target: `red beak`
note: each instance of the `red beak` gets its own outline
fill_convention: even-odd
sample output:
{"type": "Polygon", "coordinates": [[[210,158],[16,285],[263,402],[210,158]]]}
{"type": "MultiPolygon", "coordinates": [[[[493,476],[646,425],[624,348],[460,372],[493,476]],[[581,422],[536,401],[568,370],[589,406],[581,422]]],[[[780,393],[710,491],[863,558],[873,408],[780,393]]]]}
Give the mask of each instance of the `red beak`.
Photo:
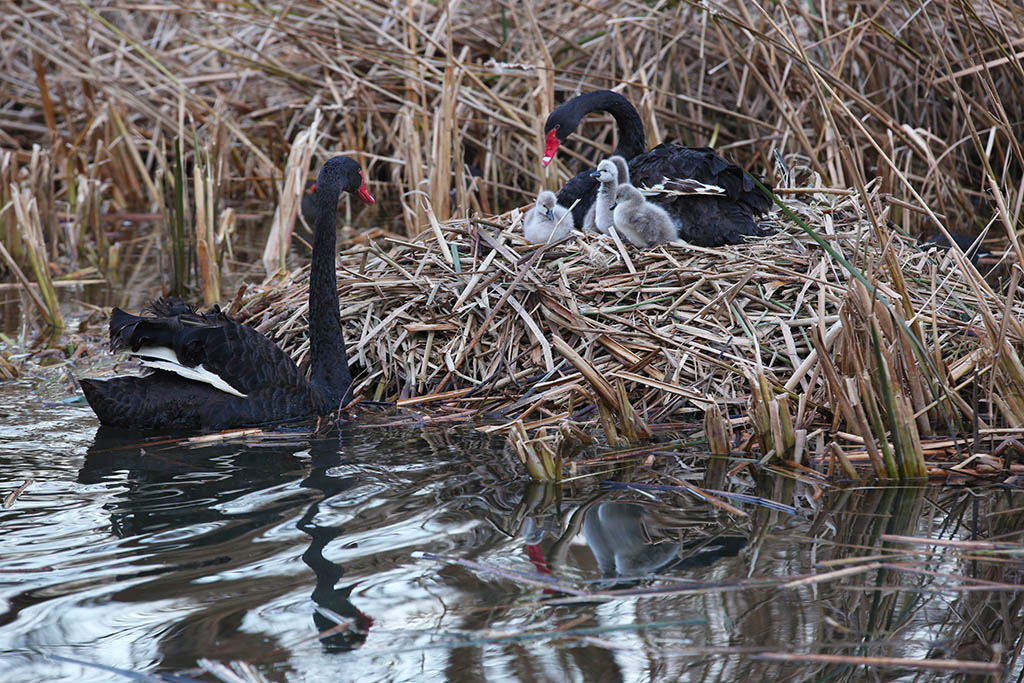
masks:
{"type": "Polygon", "coordinates": [[[357,193],[361,200],[367,204],[373,205],[375,201],[366,188],[364,180],[360,187],[357,191],[357,193]]]}
{"type": "Polygon", "coordinates": [[[549,131],[546,137],[544,156],[542,158],[542,166],[547,167],[553,159],[556,153],[560,143],[556,135],[558,126],[554,126],[556,127],[549,131]]]}

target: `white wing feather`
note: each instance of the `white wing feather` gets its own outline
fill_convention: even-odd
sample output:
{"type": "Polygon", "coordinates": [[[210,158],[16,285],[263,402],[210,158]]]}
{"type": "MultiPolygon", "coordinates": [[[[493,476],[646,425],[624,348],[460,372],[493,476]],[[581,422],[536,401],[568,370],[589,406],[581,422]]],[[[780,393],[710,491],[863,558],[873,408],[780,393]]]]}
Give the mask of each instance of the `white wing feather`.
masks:
{"type": "Polygon", "coordinates": [[[238,391],[217,374],[207,370],[200,364],[193,368],[182,364],[172,350],[166,347],[141,347],[136,351],[129,354],[140,359],[143,366],[172,372],[184,378],[208,384],[221,391],[243,398],[247,395],[238,391]]]}

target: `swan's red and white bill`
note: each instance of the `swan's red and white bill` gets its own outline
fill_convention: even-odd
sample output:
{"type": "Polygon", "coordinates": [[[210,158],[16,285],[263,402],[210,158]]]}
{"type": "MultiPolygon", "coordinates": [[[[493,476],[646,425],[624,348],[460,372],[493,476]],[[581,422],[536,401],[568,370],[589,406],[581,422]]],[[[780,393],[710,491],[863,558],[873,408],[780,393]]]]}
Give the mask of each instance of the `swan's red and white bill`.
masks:
{"type": "Polygon", "coordinates": [[[547,167],[553,159],[556,153],[560,143],[557,136],[558,125],[549,131],[546,137],[545,150],[544,155],[542,158],[542,166],[547,167]]]}
{"type": "Polygon", "coordinates": [[[360,176],[361,184],[357,191],[357,194],[361,200],[367,204],[371,205],[375,203],[375,199],[373,197],[368,191],[365,185],[365,180],[361,171],[360,172],[360,176]]]}

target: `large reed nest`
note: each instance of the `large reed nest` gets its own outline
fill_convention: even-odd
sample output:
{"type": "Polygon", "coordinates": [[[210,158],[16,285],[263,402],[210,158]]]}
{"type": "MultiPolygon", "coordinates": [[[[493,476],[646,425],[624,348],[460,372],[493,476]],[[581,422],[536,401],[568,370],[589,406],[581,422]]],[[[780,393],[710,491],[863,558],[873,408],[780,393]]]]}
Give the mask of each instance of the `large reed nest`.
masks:
{"type": "MultiPolygon", "coordinates": [[[[726,412],[733,426],[750,426],[757,433],[779,429],[778,443],[797,441],[822,448],[838,434],[856,442],[901,422],[918,437],[1024,424],[1020,362],[1022,299],[1014,287],[1010,298],[1000,297],[961,254],[927,249],[868,215],[862,197],[884,218],[884,196],[808,187],[783,193],[786,208],[764,224],[777,227],[776,235],[736,246],[709,249],[675,244],[639,251],[607,236],[577,234],[559,243],[534,247],[522,240],[520,209],[489,220],[459,220],[438,224],[411,240],[385,238],[352,246],[339,256],[339,294],[357,396],[433,410],[469,411],[530,428],[568,420],[593,423],[610,416],[626,434],[641,436],[664,425],[699,419],[712,404],[726,412]],[[799,228],[793,214],[815,230],[830,250],[799,228]]],[[[231,310],[275,339],[301,362],[309,355],[306,331],[308,269],[304,267],[236,295],[231,310]]]]}

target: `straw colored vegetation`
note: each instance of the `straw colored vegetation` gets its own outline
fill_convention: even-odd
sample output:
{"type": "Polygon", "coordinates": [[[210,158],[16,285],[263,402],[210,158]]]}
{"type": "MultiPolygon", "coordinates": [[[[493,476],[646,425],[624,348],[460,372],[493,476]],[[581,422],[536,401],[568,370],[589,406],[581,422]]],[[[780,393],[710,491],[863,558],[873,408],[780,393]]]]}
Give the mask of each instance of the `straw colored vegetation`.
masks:
{"type": "MultiPolygon", "coordinates": [[[[610,443],[631,442],[671,423],[698,419],[714,405],[732,415],[731,426],[753,432],[763,453],[800,461],[810,454],[837,457],[844,468],[861,453],[881,477],[924,475],[920,439],[951,434],[999,434],[995,427],[1024,425],[1019,402],[1022,301],[1002,301],[969,266],[890,234],[881,245],[854,194],[820,192],[784,202],[806,222],[824,226],[824,247],[798,230],[781,231],[765,241],[722,249],[669,246],[643,251],[628,250],[607,236],[589,235],[538,248],[525,243],[518,231],[523,215],[517,210],[491,220],[453,221],[412,241],[395,239],[351,248],[340,257],[342,312],[352,361],[362,367],[355,394],[408,406],[470,408],[500,421],[527,455],[536,450],[556,454],[565,434],[526,438],[538,428],[569,421],[598,423],[610,443]],[[887,254],[880,264],[861,258],[866,286],[841,261],[875,253],[887,254]],[[828,450],[838,428],[845,446],[828,450]]],[[[307,271],[299,268],[282,280],[239,293],[231,309],[304,359],[307,271]]]]}
{"type": "MultiPolygon", "coordinates": [[[[1024,21],[1016,2],[698,3],[428,3],[402,2],[129,5],[97,2],[12,4],[0,19],[3,99],[0,103],[0,231],[5,279],[18,282],[52,329],[62,324],[50,277],[92,266],[107,273],[119,254],[103,216],[132,210],[163,214],[163,287],[182,291],[191,282],[196,299],[231,298],[218,284],[239,199],[274,201],[273,236],[288,234],[310,158],[344,151],[361,160],[379,204],[354,222],[392,234],[349,249],[340,261],[346,331],[363,396],[434,408],[483,410],[499,419],[536,475],[551,473],[578,437],[566,420],[600,424],[608,441],[630,441],[719,409],[732,423],[726,431],[707,420],[713,445],[738,427],[764,455],[796,460],[814,454],[854,475],[860,457],[880,476],[921,476],[927,471],[921,444],[940,435],[953,450],[994,452],[1005,434],[1024,428],[1020,273],[1024,154],[1024,21]],[[780,234],[757,243],[719,250],[666,247],[640,252],[594,237],[533,250],[512,234],[539,187],[557,188],[573,169],[571,152],[545,171],[540,164],[542,121],[555,104],[582,90],[613,86],[638,106],[651,143],[671,138],[690,145],[710,144],[746,167],[765,170],[787,208],[772,219],[780,234]],[[942,261],[916,248],[915,237],[950,230],[984,235],[999,256],[1001,280],[983,278],[957,253],[942,261]],[[466,163],[480,168],[479,194],[470,192],[466,163]]],[[[297,270],[235,296],[232,308],[302,355],[305,272],[297,270]]],[[[595,116],[578,131],[606,153],[615,145],[610,120],[595,116]]],[[[267,264],[278,264],[280,252],[268,247],[267,264]]]]}

